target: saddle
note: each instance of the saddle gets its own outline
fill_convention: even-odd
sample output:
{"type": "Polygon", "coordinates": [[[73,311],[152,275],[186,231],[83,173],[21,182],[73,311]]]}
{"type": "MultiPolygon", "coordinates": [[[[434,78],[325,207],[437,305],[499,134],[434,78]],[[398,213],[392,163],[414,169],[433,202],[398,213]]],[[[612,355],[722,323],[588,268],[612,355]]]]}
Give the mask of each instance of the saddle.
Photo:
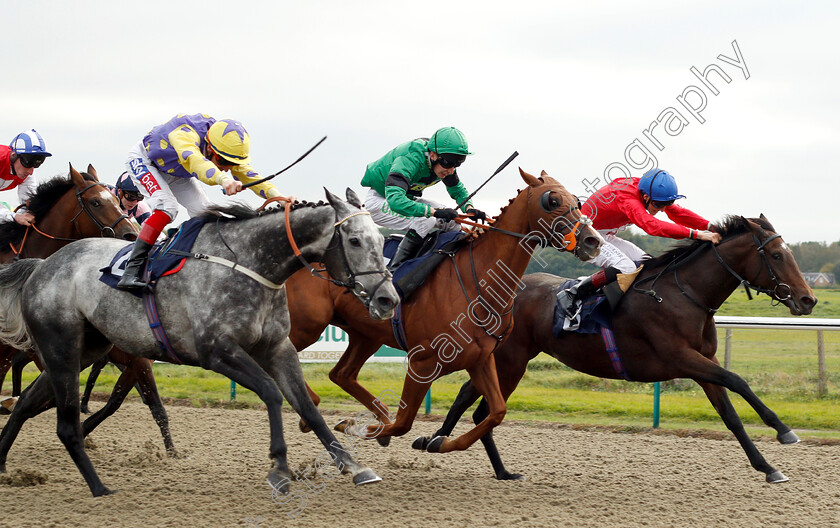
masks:
{"type": "MultiPolygon", "coordinates": [[[[426,237],[417,256],[402,263],[394,272],[393,282],[402,301],[404,301],[424,283],[426,277],[442,262],[451,254],[455,252],[463,243],[463,232],[445,232],[435,231],[426,237]]],[[[403,236],[393,234],[385,241],[384,256],[389,259],[393,257],[403,236]]]]}

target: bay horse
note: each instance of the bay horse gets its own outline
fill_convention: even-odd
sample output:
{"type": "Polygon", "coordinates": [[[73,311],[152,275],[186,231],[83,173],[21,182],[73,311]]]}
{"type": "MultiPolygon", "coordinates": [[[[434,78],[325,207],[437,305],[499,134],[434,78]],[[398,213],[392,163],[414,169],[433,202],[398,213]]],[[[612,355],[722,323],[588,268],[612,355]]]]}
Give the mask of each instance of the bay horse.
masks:
{"type": "MultiPolygon", "coordinates": [[[[577,198],[544,172],[538,179],[520,169],[521,178],[528,184],[508,204],[483,234],[473,233],[469,240],[431,273],[420,288],[402,303],[400,318],[404,323],[405,344],[397,342],[391,322],[374,321],[367,317],[360,304],[328,284],[318,284],[302,273],[295,274],[287,283],[292,329],[290,336],[296,348],[302,349],[316,341],[325,327],[331,323],[343,328],[349,335],[348,347],[330,373],[330,379],[368,408],[381,423],[360,427],[350,421],[339,424],[338,429],[367,438],[375,438],[385,446],[391,436],[401,436],[410,429],[422,400],[433,380],[452,372],[466,369],[477,388],[490,402],[491,412],[474,429],[455,439],[442,438],[430,447],[431,451],[444,452],[466,449],[502,421],[506,408],[498,383],[492,352],[510,330],[513,295],[533,253],[547,244],[572,252],[583,261],[598,255],[602,239],[580,212],[577,198]],[[393,422],[386,405],[357,382],[357,375],[364,363],[383,344],[408,351],[408,369],[396,417],[393,422]]],[[[317,401],[317,395],[310,390],[310,395],[317,401]]]]}
{"type": "MultiPolygon", "coordinates": [[[[627,380],[639,382],[654,382],[688,377],[699,384],[727,427],[737,438],[754,469],[765,474],[767,483],[783,482],[789,479],[765,460],[745,431],[725,389],[737,393],[747,401],[766,424],[776,430],[778,441],[783,444],[797,443],[800,439],[754,393],[743,378],[721,367],[716,357],[717,335],[713,314],[741,283],[773,298],[773,302],[786,304],[792,315],[809,315],[818,300],[804,279],[791,251],[765,217],[751,219],[731,215],[721,224],[722,241],[717,245],[700,241],[674,249],[657,258],[647,260],[632,290],[625,294],[612,316],[615,339],[627,380]]],[[[622,379],[610,358],[600,334],[565,333],[557,339],[552,331],[556,292],[567,279],[544,273],[524,276],[525,289],[515,298],[514,311],[515,326],[511,335],[495,353],[500,385],[505,400],[513,392],[526,370],[527,363],[543,351],[575,370],[601,378],[622,379]]],[[[412,446],[422,450],[433,438],[451,434],[459,418],[481,395],[469,380],[462,388],[440,429],[431,437],[419,437],[412,446]]],[[[498,479],[516,479],[522,476],[505,470],[491,433],[481,438],[498,479]]],[[[472,416],[477,424],[488,414],[487,402],[482,400],[472,416]]]]}
{"type": "MultiPolygon", "coordinates": [[[[272,211],[258,212],[240,204],[208,211],[191,251],[194,258],[187,258],[179,272],[159,279],[155,290],[157,311],[171,343],[171,354],[184,364],[214,370],[258,394],[267,407],[270,427],[270,455],[273,461],[267,480],[275,491],[287,493],[291,482],[281,421],[282,397],[309,423],[342,473],[351,473],[357,485],[381,480],[373,471],[357,462],[342,448],[307,395],[296,350],[288,339],[289,317],[283,281],[309,261],[324,262],[329,275],[362,299],[370,318],[390,318],[399,301],[380,254],[384,239],[352,190],[347,189],[347,203],[326,190],[328,204],[301,204],[272,211]]],[[[3,343],[34,344],[46,369],[24,392],[0,435],[0,472],[5,472],[7,453],[25,421],[55,403],[57,411],[57,433],[95,497],[112,493],[101,481],[84,449],[79,418],[79,370],[106,354],[112,344],[130,354],[151,359],[172,359],[151,333],[141,298],[109,287],[99,280],[99,272],[125,244],[104,239],[86,239],[67,246],[44,260],[26,259],[0,269],[0,305],[8,306],[0,333],[3,343]]]]}
{"type": "MultiPolygon", "coordinates": [[[[82,238],[107,236],[129,240],[135,240],[139,230],[122,211],[117,200],[104,183],[99,182],[95,168],[89,164],[86,172],[78,172],[71,164],[68,177],[51,179],[40,184],[27,205],[27,209],[36,218],[32,226],[24,226],[14,222],[0,223],[0,263],[8,263],[20,258],[45,258],[69,243],[82,238]]],[[[0,390],[10,365],[14,365],[14,384],[12,396],[20,395],[20,371],[29,361],[28,355],[19,353],[15,348],[0,345],[0,390]]]]}

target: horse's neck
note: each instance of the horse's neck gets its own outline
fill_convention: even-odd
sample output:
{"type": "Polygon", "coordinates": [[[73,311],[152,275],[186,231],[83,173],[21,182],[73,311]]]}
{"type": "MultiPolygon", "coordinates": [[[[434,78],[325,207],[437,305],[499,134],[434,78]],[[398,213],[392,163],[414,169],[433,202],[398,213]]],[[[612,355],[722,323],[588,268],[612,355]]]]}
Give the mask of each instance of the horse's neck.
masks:
{"type": "MultiPolygon", "coordinates": [[[[239,221],[227,222],[219,222],[216,227],[205,227],[196,243],[196,250],[230,259],[231,253],[228,246],[233,250],[239,263],[275,282],[283,282],[296,271],[302,268],[303,264],[295,255],[286,231],[283,212],[277,212],[239,221]]],[[[300,208],[290,213],[290,221],[294,240],[305,259],[311,262],[317,261],[323,254],[332,233],[331,228],[335,213],[331,207],[320,206],[313,208],[300,208]]],[[[208,226],[214,226],[213,222],[208,222],[208,226]]]]}
{"type": "MultiPolygon", "coordinates": [[[[706,306],[715,310],[719,308],[740,284],[739,280],[728,271],[718,260],[713,250],[709,249],[703,252],[697,259],[695,266],[680,267],[677,271],[678,280],[684,289],[691,289],[691,294],[706,306]]],[[[727,265],[742,277],[748,280],[744,266],[750,248],[731,240],[729,247],[725,247],[722,254],[718,248],[721,257],[727,265]]]]}
{"type": "Polygon", "coordinates": [[[71,187],[65,194],[58,199],[41,220],[36,221],[36,227],[43,233],[50,236],[43,236],[32,228],[30,228],[23,250],[23,256],[27,258],[45,258],[70,242],[56,239],[70,239],[77,240],[83,237],[73,225],[76,200],[75,187],[71,187]]]}
{"type": "MultiPolygon", "coordinates": [[[[502,282],[509,287],[503,289],[513,296],[520,283],[519,279],[523,276],[531,257],[534,243],[518,237],[498,231],[491,230],[480,235],[472,244],[472,249],[464,248],[456,254],[456,262],[461,273],[474,267],[476,276],[480,285],[502,282]]],[[[497,219],[494,227],[515,233],[526,235],[528,231],[528,220],[524,213],[516,213],[513,204],[497,219]]],[[[470,277],[469,282],[473,282],[470,277]]]]}

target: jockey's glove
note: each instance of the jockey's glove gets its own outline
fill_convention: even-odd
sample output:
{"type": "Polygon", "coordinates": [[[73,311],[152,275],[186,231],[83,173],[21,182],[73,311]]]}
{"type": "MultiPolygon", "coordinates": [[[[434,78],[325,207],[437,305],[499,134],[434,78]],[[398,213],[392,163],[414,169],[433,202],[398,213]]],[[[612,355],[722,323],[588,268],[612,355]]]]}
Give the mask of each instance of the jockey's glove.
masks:
{"type": "Polygon", "coordinates": [[[441,219],[447,222],[454,220],[458,217],[458,213],[455,209],[449,208],[437,208],[433,214],[434,217],[441,219]]]}
{"type": "Polygon", "coordinates": [[[466,214],[472,215],[475,221],[486,222],[487,216],[483,211],[474,208],[470,208],[466,210],[466,214]]]}

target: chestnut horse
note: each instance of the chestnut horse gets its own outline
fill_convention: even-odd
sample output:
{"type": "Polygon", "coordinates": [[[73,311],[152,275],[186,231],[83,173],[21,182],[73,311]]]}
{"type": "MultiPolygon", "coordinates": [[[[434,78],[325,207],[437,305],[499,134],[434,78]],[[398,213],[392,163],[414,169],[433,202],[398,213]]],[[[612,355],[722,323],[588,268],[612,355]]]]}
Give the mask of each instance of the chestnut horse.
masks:
{"type": "MultiPolygon", "coordinates": [[[[363,364],[383,344],[396,348],[404,348],[397,341],[390,321],[373,321],[358,302],[327,284],[320,284],[305,273],[296,273],[286,283],[290,315],[292,319],[290,338],[298,351],[315,342],[325,327],[331,323],[343,328],[349,335],[349,346],[330,374],[330,378],[374,413],[381,423],[364,427],[345,422],[339,428],[366,438],[377,438],[384,446],[390,436],[400,436],[409,431],[424,396],[434,380],[451,372],[466,369],[478,390],[490,402],[490,414],[472,430],[456,439],[444,439],[430,444],[429,451],[444,452],[466,449],[502,421],[507,408],[499,386],[492,352],[510,331],[513,295],[535,249],[549,241],[556,247],[572,251],[583,261],[598,255],[602,241],[585,216],[581,216],[577,198],[544,172],[538,178],[519,170],[528,185],[506,206],[485,233],[471,233],[468,241],[430,274],[423,285],[401,304],[408,363],[408,369],[396,417],[393,423],[386,406],[357,382],[357,375],[363,364]]],[[[310,391],[317,404],[319,398],[310,391]]]]}
{"type": "MultiPolygon", "coordinates": [[[[117,199],[104,184],[99,182],[95,168],[90,164],[86,172],[80,173],[70,166],[69,178],[57,178],[41,183],[27,205],[36,220],[31,228],[12,222],[0,223],[0,263],[8,263],[19,258],[45,258],[70,242],[83,238],[105,236],[118,237],[127,240],[135,240],[138,232],[136,227],[121,210],[117,199]]],[[[9,367],[14,363],[14,383],[12,396],[20,395],[20,372],[30,359],[36,359],[7,346],[0,346],[0,390],[9,367]]]]}
{"type": "MultiPolygon", "coordinates": [[[[751,405],[766,424],[776,430],[778,441],[784,444],[797,443],[799,438],[753,392],[745,380],[720,366],[716,357],[717,335],[713,314],[742,282],[786,305],[793,315],[809,315],[817,301],[801,274],[792,252],[763,216],[748,220],[738,216],[728,217],[721,227],[723,239],[718,246],[699,241],[691,245],[677,248],[657,258],[647,261],[631,292],[627,293],[613,314],[613,326],[618,350],[628,379],[640,382],[664,381],[677,378],[691,378],[701,386],[715,409],[740,443],[754,469],[765,473],[767,483],[788,481],[785,475],[766,462],[745,431],[725,389],[738,393],[751,405]]],[[[554,337],[552,330],[556,293],[566,279],[543,273],[524,276],[525,289],[515,298],[514,317],[516,323],[512,334],[495,353],[501,391],[505,399],[513,392],[525,372],[527,363],[543,351],[575,370],[602,378],[621,379],[607,354],[601,334],[564,333],[560,338],[554,337]]],[[[470,381],[462,387],[443,425],[432,437],[419,437],[413,447],[421,449],[433,438],[450,434],[461,415],[481,396],[470,381]]],[[[498,479],[521,478],[505,469],[490,433],[482,440],[498,479]]],[[[488,415],[487,403],[482,400],[472,417],[477,424],[488,415]]]]}

